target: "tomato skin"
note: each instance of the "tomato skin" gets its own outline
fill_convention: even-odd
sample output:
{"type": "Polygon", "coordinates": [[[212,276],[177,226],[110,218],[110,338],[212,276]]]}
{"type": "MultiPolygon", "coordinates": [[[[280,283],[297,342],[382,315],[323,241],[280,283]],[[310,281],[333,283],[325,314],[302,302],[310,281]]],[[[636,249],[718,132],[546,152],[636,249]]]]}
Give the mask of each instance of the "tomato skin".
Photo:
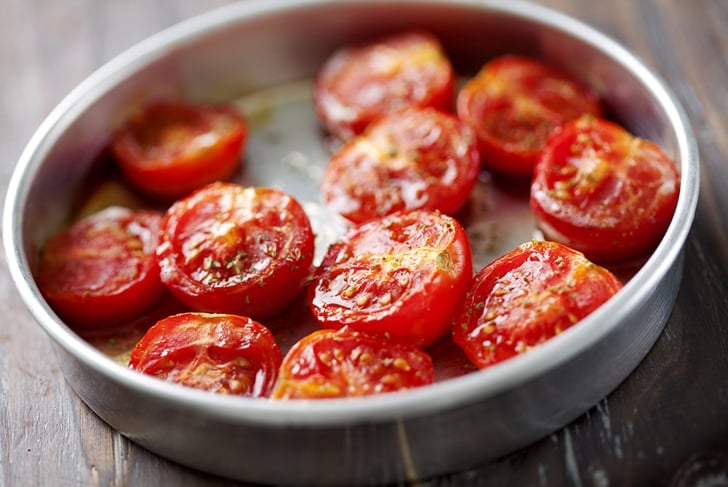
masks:
{"type": "Polygon", "coordinates": [[[314,236],[307,216],[300,204],[290,195],[273,188],[244,187],[231,183],[218,182],[205,186],[172,205],[162,221],[157,256],[162,280],[176,298],[193,310],[245,315],[260,320],[282,313],[298,295],[311,270],[314,250],[314,236]]]}
{"type": "Polygon", "coordinates": [[[669,225],[677,204],[680,182],[679,173],[675,165],[660,148],[651,142],[635,137],[617,124],[592,117],[583,117],[566,125],[548,141],[539,159],[532,184],[530,204],[540,226],[548,238],[561,242],[585,253],[590,259],[603,264],[617,263],[642,256],[656,246],[669,225]]]}
{"type": "Polygon", "coordinates": [[[458,211],[466,202],[477,178],[480,166],[480,157],[475,133],[468,125],[453,116],[432,108],[420,109],[409,109],[385,115],[371,124],[363,134],[352,139],[334,155],[325,169],[321,184],[322,197],[331,208],[353,222],[359,223],[399,211],[422,209],[439,211],[451,215],[458,211]]]}
{"type": "Polygon", "coordinates": [[[192,313],[188,312],[170,316],[159,321],[138,341],[130,355],[129,367],[134,370],[182,385],[213,392],[251,397],[269,397],[276,380],[282,357],[272,333],[263,325],[247,317],[225,314],[192,313]]]}
{"type": "Polygon", "coordinates": [[[320,399],[367,396],[424,386],[434,383],[434,369],[431,356],[413,346],[394,341],[380,336],[362,333],[345,327],[337,330],[325,329],[316,331],[306,336],[294,345],[284,358],[277,383],[272,395],[272,399],[320,399]]]}
{"type": "Polygon", "coordinates": [[[174,199],[185,195],[195,189],[212,182],[228,178],[240,166],[241,156],[248,134],[247,123],[241,114],[231,106],[223,105],[196,104],[177,101],[158,100],[146,105],[128,121],[115,135],[111,144],[111,149],[125,177],[132,185],[148,194],[165,199],[174,199]]]}
{"type": "Polygon", "coordinates": [[[79,220],[47,241],[41,256],[37,281],[40,291],[59,316],[77,326],[92,328],[105,328],[122,323],[139,315],[158,301],[166,291],[159,278],[159,271],[154,256],[161,214],[150,211],[135,211],[120,207],[109,207],[79,220]]]}
{"type": "Polygon", "coordinates": [[[345,326],[362,332],[382,334],[421,348],[431,345],[448,333],[452,315],[459,305],[472,276],[472,261],[471,250],[464,229],[456,220],[439,212],[418,211],[394,213],[381,219],[371,220],[354,228],[339,241],[330,246],[309,287],[309,303],[314,316],[323,328],[340,328],[345,326]]]}
{"type": "Polygon", "coordinates": [[[369,123],[383,114],[409,107],[433,107],[445,110],[450,108],[454,95],[455,74],[438,40],[429,33],[412,31],[390,36],[359,45],[342,48],[330,56],[315,79],[313,91],[314,107],[325,128],[340,139],[345,140],[362,132],[369,123]]]}
{"type": "Polygon", "coordinates": [[[527,351],[569,328],[588,315],[622,288],[622,284],[610,271],[587,260],[584,255],[559,243],[547,241],[533,241],[521,245],[487,265],[476,274],[458,316],[453,322],[453,339],[475,365],[482,369],[527,351]]]}
{"type": "Polygon", "coordinates": [[[478,134],[483,165],[495,171],[518,176],[531,176],[536,158],[548,137],[564,123],[585,114],[600,116],[602,112],[601,100],[596,92],[569,74],[556,69],[537,60],[521,56],[505,55],[488,62],[477,75],[466,83],[457,95],[456,106],[458,116],[472,125],[478,134]]]}

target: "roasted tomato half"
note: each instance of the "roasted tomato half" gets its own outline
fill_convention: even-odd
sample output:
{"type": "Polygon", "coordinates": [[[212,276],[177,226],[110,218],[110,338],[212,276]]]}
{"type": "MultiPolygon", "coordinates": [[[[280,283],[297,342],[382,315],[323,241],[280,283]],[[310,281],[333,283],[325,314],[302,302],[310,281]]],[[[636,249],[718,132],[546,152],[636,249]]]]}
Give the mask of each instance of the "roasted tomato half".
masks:
{"type": "Polygon", "coordinates": [[[676,208],[680,183],[679,173],[673,161],[654,143],[635,137],[619,125],[592,117],[583,117],[566,125],[548,141],[539,158],[531,189],[531,206],[544,233],[550,239],[561,242],[584,253],[592,260],[606,265],[641,257],[655,247],[665,233],[676,208]]]}
{"type": "Polygon", "coordinates": [[[347,139],[362,132],[371,121],[386,113],[409,107],[431,107],[449,109],[454,95],[454,71],[438,40],[427,32],[406,32],[359,45],[345,47],[335,52],[326,62],[316,78],[313,93],[315,109],[325,127],[333,134],[342,139],[347,139]]]}
{"type": "Polygon", "coordinates": [[[229,105],[195,104],[177,101],[156,101],[144,106],[115,134],[111,145],[112,151],[127,180],[134,186],[149,194],[167,199],[180,197],[206,184],[227,178],[238,168],[248,133],[246,121],[240,113],[229,105]]]}
{"type": "Polygon", "coordinates": [[[422,348],[429,346],[447,334],[452,316],[462,299],[472,276],[472,261],[471,250],[464,229],[456,220],[440,213],[420,210],[393,214],[381,219],[371,220],[353,229],[328,249],[309,289],[310,307],[317,321],[325,328],[339,328],[346,326],[355,330],[386,335],[422,348]]]}
{"type": "Polygon", "coordinates": [[[300,204],[290,195],[272,188],[245,187],[230,183],[217,182],[206,186],[173,204],[166,213],[160,228],[160,237],[157,254],[162,280],[176,298],[193,310],[238,314],[261,320],[283,312],[299,293],[311,269],[314,250],[314,236],[307,216],[300,204]]]}
{"type": "Polygon", "coordinates": [[[574,325],[606,301],[622,287],[621,282],[609,271],[587,260],[584,255],[559,243],[544,241],[533,241],[522,245],[492,262],[476,274],[458,316],[453,322],[453,339],[478,368],[485,368],[532,349],[574,325]]]}
{"type": "Polygon", "coordinates": [[[422,109],[409,109],[386,115],[371,124],[364,133],[345,144],[331,159],[325,170],[321,184],[323,198],[331,208],[353,222],[359,223],[399,211],[420,209],[435,210],[452,215],[464,205],[477,179],[480,163],[477,139],[472,129],[465,123],[453,116],[432,108],[422,109]]]}
{"type": "Polygon", "coordinates": [[[137,316],[157,302],[166,290],[160,281],[159,270],[154,255],[162,215],[151,211],[135,211],[120,207],[109,207],[77,221],[68,228],[50,239],[43,248],[39,266],[38,285],[42,294],[60,316],[74,324],[85,327],[102,328],[120,324],[137,316]]]}
{"type": "Polygon", "coordinates": [[[277,383],[272,395],[273,399],[320,399],[365,396],[413,388],[434,383],[434,370],[432,360],[428,354],[411,345],[399,343],[381,336],[354,331],[345,327],[338,330],[329,329],[316,331],[297,342],[284,358],[277,383]]]}
{"type": "Polygon", "coordinates": [[[268,397],[274,387],[281,362],[281,353],[271,332],[263,325],[247,317],[225,314],[194,313],[188,312],[171,316],[161,320],[151,327],[135,346],[130,355],[129,367],[140,372],[182,385],[212,392],[254,397],[268,397]]]}
{"type": "Polygon", "coordinates": [[[494,59],[484,66],[477,76],[467,82],[457,96],[457,114],[475,128],[480,142],[483,165],[495,171],[520,176],[531,176],[537,155],[547,139],[559,126],[584,114],[601,115],[602,111],[600,98],[596,92],[569,74],[534,59],[518,56],[505,56],[494,59]]]}

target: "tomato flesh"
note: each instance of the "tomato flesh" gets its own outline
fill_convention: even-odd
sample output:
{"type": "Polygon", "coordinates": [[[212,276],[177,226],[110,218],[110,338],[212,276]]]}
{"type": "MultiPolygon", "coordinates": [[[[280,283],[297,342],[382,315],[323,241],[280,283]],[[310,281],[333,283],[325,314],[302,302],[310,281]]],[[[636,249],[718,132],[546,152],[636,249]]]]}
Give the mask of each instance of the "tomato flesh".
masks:
{"type": "Polygon", "coordinates": [[[434,380],[434,369],[431,357],[415,347],[376,336],[342,328],[338,330],[320,330],[306,336],[294,345],[283,360],[277,384],[272,395],[273,399],[321,399],[365,396],[414,388],[431,384],[434,380]]]}
{"type": "Polygon", "coordinates": [[[480,157],[475,134],[469,126],[455,117],[435,109],[410,109],[386,115],[371,124],[364,133],[345,144],[331,159],[325,170],[321,184],[322,197],[330,207],[351,221],[359,223],[399,211],[422,209],[439,211],[452,215],[465,204],[475,183],[480,166],[480,157]]]}
{"type": "Polygon", "coordinates": [[[508,55],[497,58],[486,64],[478,74],[464,85],[457,97],[457,114],[474,127],[479,139],[483,165],[498,172],[521,176],[531,176],[536,158],[548,137],[564,123],[585,114],[601,115],[602,111],[600,98],[597,93],[566,72],[560,71],[537,60],[519,56],[508,55]]]}
{"type": "Polygon", "coordinates": [[[454,72],[438,40],[427,32],[407,32],[376,40],[362,45],[346,47],[334,53],[326,62],[316,78],[313,92],[314,106],[320,119],[329,132],[344,140],[362,132],[368,124],[383,114],[411,107],[431,107],[446,109],[450,107],[454,93],[454,72]]]}
{"type": "Polygon", "coordinates": [[[151,211],[135,211],[120,207],[109,207],[79,220],[63,231],[51,238],[44,246],[39,266],[38,285],[42,294],[58,314],[75,325],[92,328],[103,328],[122,323],[137,316],[159,300],[165,291],[159,277],[159,270],[154,257],[161,215],[151,211]]]}
{"type": "Polygon", "coordinates": [[[539,159],[531,189],[531,207],[545,235],[581,251],[594,261],[605,264],[617,263],[642,256],[656,246],[669,225],[677,204],[680,182],[677,167],[654,143],[635,137],[617,124],[592,117],[583,117],[566,125],[549,140],[539,159]]]}
{"type": "Polygon", "coordinates": [[[249,318],[235,315],[198,313],[182,313],[162,319],[149,329],[137,343],[131,353],[129,367],[140,372],[182,385],[213,392],[251,397],[268,397],[273,389],[281,362],[281,353],[271,332],[263,325],[249,318]]]}
{"type": "Polygon", "coordinates": [[[112,141],[111,148],[125,177],[132,185],[148,194],[167,199],[180,197],[206,184],[228,178],[240,165],[241,155],[248,133],[247,124],[242,115],[230,106],[185,103],[176,101],[156,101],[146,105],[121,128],[112,141]]]}
{"type": "Polygon", "coordinates": [[[324,328],[340,328],[344,326],[364,332],[383,334],[422,348],[429,346],[443,337],[449,329],[451,316],[461,301],[472,276],[472,255],[465,231],[457,221],[439,212],[417,211],[397,213],[359,225],[330,247],[315,275],[309,290],[309,303],[315,318],[324,328]]]}
{"type": "Polygon", "coordinates": [[[460,312],[453,325],[453,339],[478,368],[485,368],[530,350],[574,325],[604,303],[622,287],[621,283],[610,271],[587,260],[584,255],[559,243],[546,241],[534,241],[523,244],[487,265],[475,275],[460,312]]]}
{"type": "Polygon", "coordinates": [[[174,296],[193,310],[237,314],[263,319],[283,312],[298,295],[311,269],[314,250],[314,236],[307,216],[300,204],[290,195],[272,188],[244,187],[235,184],[218,182],[204,187],[172,205],[162,221],[157,255],[162,279],[174,296]]]}

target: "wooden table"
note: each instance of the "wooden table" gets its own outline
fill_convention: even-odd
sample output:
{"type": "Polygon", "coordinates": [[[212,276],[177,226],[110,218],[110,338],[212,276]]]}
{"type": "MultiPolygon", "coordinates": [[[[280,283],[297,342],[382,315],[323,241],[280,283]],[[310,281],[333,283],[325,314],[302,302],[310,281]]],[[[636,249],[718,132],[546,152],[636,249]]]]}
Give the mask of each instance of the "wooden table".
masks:
{"type": "MultiPolygon", "coordinates": [[[[728,481],[728,247],[728,190],[728,0],[627,0],[591,2],[580,0],[541,0],[600,29],[632,49],[669,84],[684,105],[699,140],[702,163],[702,194],[693,229],[686,246],[685,275],[677,303],[663,334],[641,365],[619,388],[571,425],[528,448],[473,470],[423,483],[427,485],[590,485],[599,486],[650,485],[725,485],[728,481]]],[[[239,485],[170,463],[129,442],[97,418],[71,391],[59,370],[49,341],[21,302],[11,282],[3,255],[0,265],[0,486],[33,485],[174,485],[178,486],[239,485]]],[[[110,58],[159,29],[232,0],[37,0],[3,0],[0,17],[0,187],[4,196],[13,167],[29,137],[50,109],[75,85],[110,58]]]]}

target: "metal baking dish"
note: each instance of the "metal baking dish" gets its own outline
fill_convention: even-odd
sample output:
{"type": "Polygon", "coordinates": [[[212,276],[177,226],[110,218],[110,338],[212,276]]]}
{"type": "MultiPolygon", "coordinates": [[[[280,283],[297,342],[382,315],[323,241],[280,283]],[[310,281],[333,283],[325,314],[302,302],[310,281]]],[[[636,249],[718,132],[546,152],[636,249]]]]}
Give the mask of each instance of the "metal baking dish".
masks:
{"type": "MultiPolygon", "coordinates": [[[[22,155],[9,187],[2,230],[11,274],[24,301],[53,342],[59,362],[71,387],[103,420],[135,442],[164,457],[201,470],[240,480],[278,484],[372,484],[424,478],[469,467],[525,446],[571,422],[616,388],[643,359],[661,332],[673,306],[682,276],[682,248],[689,231],[698,198],[698,149],[683,111],[666,86],[626,49],[590,27],[554,11],[530,3],[456,0],[385,1],[249,0],[198,17],[167,30],[130,49],[97,71],[64,99],[40,126],[22,155]],[[139,102],[160,96],[235,101],[248,113],[253,129],[241,181],[279,186],[294,192],[314,214],[320,207],[314,179],[326,159],[326,141],[314,119],[307,96],[312,76],[335,47],[408,28],[428,29],[440,38],[460,74],[470,76],[490,57],[504,52],[533,55],[576,73],[600,91],[613,115],[633,132],[657,142],[678,163],[682,175],[679,202],[672,223],[657,249],[632,275],[622,291],[586,319],[539,348],[490,369],[441,380],[432,386],[406,392],[354,400],[275,402],[217,395],[179,387],[127,370],[69,329],[41,298],[33,278],[34,261],[41,243],[65,224],[96,155],[106,143],[110,132],[139,102]]],[[[523,221],[486,246],[479,257],[509,249],[530,237],[534,224],[517,204],[512,206],[523,221]]],[[[327,238],[326,215],[316,215],[320,237],[327,238]]]]}

